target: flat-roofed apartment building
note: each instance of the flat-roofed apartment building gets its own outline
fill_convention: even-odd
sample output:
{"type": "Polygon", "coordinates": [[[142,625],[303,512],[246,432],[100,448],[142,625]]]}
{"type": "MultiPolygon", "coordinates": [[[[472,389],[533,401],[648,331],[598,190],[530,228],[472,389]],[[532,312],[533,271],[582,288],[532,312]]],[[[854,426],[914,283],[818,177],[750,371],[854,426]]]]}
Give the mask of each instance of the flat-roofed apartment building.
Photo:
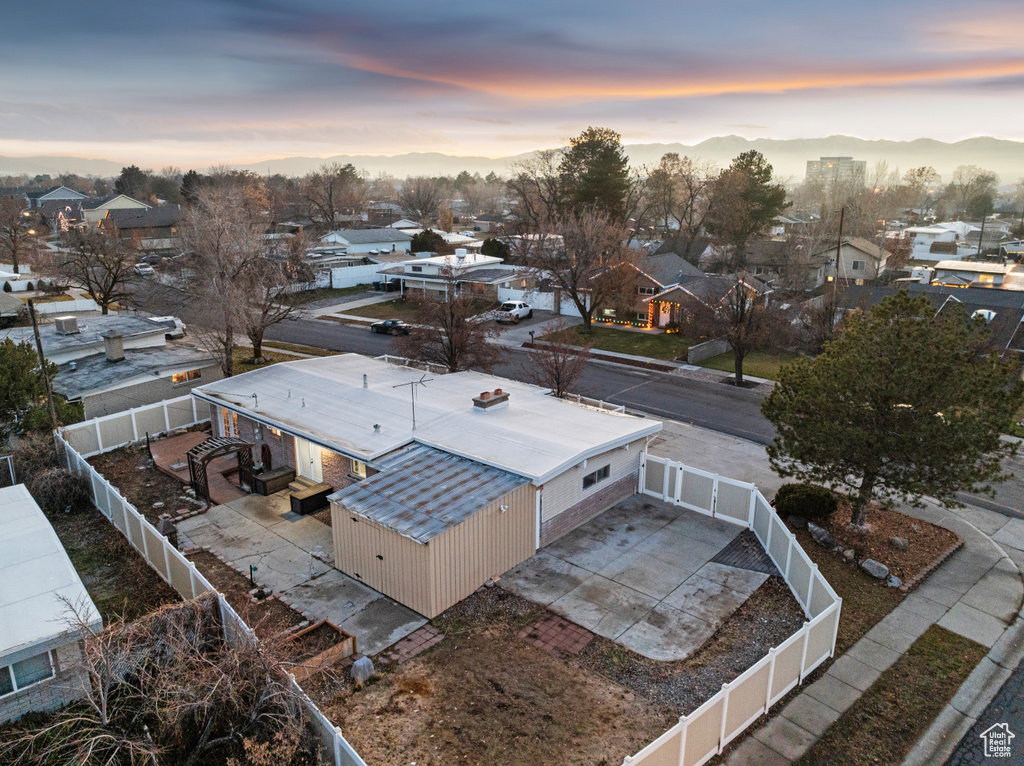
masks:
{"type": "Polygon", "coordinates": [[[866,178],[866,161],[858,160],[845,156],[836,156],[832,157],[822,157],[818,160],[808,160],[805,175],[805,184],[819,184],[823,186],[835,184],[863,186],[866,178]]]}
{"type": "Polygon", "coordinates": [[[658,421],[583,406],[553,397],[545,388],[475,372],[425,376],[421,371],[354,354],[279,364],[196,388],[191,395],[210,408],[216,435],[240,438],[269,450],[274,466],[289,465],[309,481],[330,483],[335,567],[430,618],[615,503],[637,492],[639,471],[649,438],[662,429],[658,421]]]}

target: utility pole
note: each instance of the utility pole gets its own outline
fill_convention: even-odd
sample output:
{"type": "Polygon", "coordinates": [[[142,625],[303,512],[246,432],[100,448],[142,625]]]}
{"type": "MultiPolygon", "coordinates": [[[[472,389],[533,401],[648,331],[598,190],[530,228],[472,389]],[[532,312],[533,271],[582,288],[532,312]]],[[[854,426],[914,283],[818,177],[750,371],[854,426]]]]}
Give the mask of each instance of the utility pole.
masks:
{"type": "Polygon", "coordinates": [[[48,407],[53,431],[58,430],[58,423],[54,407],[52,390],[46,366],[46,361],[37,322],[33,299],[28,299],[28,306],[34,333],[36,343],[40,366],[45,386],[48,407]]]}
{"type": "Polygon", "coordinates": [[[841,208],[838,238],[837,242],[835,264],[835,269],[834,292],[838,287],[838,283],[840,271],[840,259],[841,249],[843,242],[843,227],[845,211],[845,206],[841,208]]]}

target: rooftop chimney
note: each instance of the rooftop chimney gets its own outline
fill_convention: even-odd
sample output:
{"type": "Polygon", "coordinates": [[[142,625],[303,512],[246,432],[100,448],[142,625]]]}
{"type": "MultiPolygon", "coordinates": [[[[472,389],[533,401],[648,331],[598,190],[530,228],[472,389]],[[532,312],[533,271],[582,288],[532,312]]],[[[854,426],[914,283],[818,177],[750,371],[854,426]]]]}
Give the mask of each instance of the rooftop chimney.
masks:
{"type": "Polygon", "coordinates": [[[106,358],[108,362],[119,362],[125,360],[123,341],[123,336],[119,333],[115,331],[110,331],[102,335],[104,343],[106,358]]]}
{"type": "Polygon", "coordinates": [[[509,393],[505,392],[499,388],[492,392],[488,391],[483,392],[477,397],[473,398],[474,409],[484,411],[482,410],[500,409],[508,406],[509,398],[509,393]]]}

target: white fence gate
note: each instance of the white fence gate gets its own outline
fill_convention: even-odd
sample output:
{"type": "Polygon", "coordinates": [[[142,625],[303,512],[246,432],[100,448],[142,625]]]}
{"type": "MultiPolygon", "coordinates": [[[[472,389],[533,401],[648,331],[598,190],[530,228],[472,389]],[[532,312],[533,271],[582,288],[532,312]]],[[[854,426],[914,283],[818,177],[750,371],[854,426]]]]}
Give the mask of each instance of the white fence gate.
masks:
{"type": "MultiPolygon", "coordinates": [[[[500,302],[511,301],[523,301],[536,309],[554,312],[554,293],[536,290],[521,290],[506,288],[498,288],[498,298],[500,302]]],[[[561,306],[560,315],[580,317],[581,313],[572,300],[562,293],[560,302],[561,306]]]]}
{"type": "Polygon", "coordinates": [[[699,766],[722,751],[724,747],[834,653],[841,607],[840,598],[755,486],[699,470],[647,454],[641,469],[641,493],[751,529],[781,573],[808,619],[798,631],[730,683],[638,753],[625,759],[624,766],[699,766]]]}

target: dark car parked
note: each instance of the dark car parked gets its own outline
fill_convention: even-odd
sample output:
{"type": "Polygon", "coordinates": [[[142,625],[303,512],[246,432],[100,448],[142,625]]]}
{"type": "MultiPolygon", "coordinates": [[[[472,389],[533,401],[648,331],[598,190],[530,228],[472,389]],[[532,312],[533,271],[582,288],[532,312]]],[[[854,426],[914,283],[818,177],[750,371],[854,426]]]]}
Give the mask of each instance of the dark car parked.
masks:
{"type": "Polygon", "coordinates": [[[381,333],[393,335],[408,335],[411,327],[400,319],[389,319],[384,321],[375,323],[371,325],[371,331],[375,333],[381,333]]]}

